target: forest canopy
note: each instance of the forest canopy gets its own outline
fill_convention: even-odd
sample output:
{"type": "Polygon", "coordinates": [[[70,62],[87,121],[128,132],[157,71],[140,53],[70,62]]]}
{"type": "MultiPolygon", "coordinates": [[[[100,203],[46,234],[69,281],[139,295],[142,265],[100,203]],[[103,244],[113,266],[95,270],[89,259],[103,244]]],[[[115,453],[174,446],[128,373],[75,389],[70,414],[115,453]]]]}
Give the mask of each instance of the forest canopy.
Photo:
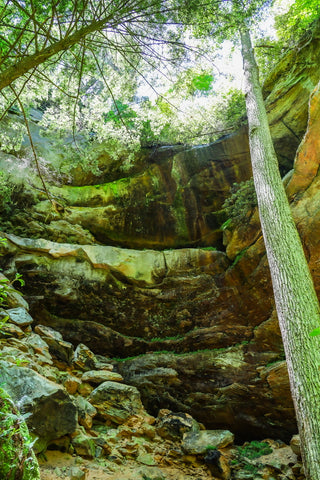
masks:
{"type": "MultiPolygon", "coordinates": [[[[28,118],[33,109],[39,109],[43,114],[40,124],[45,134],[49,134],[60,141],[72,132],[73,136],[81,135],[81,145],[73,145],[76,151],[88,145],[103,143],[112,156],[119,156],[129,152],[129,161],[140,147],[173,143],[199,144],[211,141],[228,132],[245,119],[245,106],[241,82],[231,67],[225,72],[221,67],[221,52],[216,50],[217,41],[221,42],[230,35],[216,27],[213,37],[210,3],[201,4],[202,19],[198,18],[199,4],[194,5],[190,2],[163,0],[98,1],[94,0],[57,0],[44,3],[40,1],[0,0],[1,31],[0,36],[0,99],[2,120],[8,110],[21,110],[20,100],[28,118]]],[[[259,56],[262,70],[268,71],[285,47],[284,40],[276,45],[275,39],[266,38],[265,42],[273,48],[265,48],[259,56]]],[[[0,139],[2,149],[11,152],[18,149],[26,127],[20,124],[13,143],[4,133],[0,139]]],[[[222,61],[230,65],[235,61],[228,43],[228,59],[222,61]]],[[[227,15],[231,2],[226,0],[222,17],[227,15]]],[[[251,16],[254,3],[249,2],[247,16],[251,16]]]]}

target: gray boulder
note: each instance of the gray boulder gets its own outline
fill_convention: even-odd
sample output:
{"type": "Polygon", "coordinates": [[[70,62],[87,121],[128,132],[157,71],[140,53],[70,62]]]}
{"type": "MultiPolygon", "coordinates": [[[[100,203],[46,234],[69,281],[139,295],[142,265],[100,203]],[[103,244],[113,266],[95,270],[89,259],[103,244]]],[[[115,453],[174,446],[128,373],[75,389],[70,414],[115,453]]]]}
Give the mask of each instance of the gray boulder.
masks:
{"type": "Polygon", "coordinates": [[[5,361],[0,361],[0,382],[4,384],[5,388],[23,413],[31,413],[27,420],[30,431],[38,437],[36,448],[43,451],[51,441],[64,435],[72,433],[76,429],[77,423],[77,411],[76,407],[63,387],[47,379],[36,372],[28,368],[15,366],[5,361]]]}
{"type": "Polygon", "coordinates": [[[191,454],[205,454],[209,448],[222,448],[234,443],[234,434],[227,430],[205,430],[196,432],[191,431],[185,434],[182,444],[182,448],[186,453],[191,454]]]}
{"type": "Polygon", "coordinates": [[[20,327],[24,327],[29,325],[33,323],[33,319],[24,307],[18,307],[17,308],[9,309],[5,312],[9,317],[10,321],[20,327]]]}

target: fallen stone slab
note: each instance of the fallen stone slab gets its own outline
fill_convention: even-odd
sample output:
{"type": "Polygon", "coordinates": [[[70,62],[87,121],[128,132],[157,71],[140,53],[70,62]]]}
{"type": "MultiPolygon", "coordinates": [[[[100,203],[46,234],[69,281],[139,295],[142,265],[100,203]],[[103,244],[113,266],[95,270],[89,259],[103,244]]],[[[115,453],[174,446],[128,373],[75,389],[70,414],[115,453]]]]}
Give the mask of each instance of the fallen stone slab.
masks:
{"type": "Polygon", "coordinates": [[[96,371],[89,371],[85,372],[82,376],[82,381],[95,384],[100,384],[106,381],[122,382],[123,381],[123,377],[119,374],[115,372],[104,370],[100,370],[96,371]]]}

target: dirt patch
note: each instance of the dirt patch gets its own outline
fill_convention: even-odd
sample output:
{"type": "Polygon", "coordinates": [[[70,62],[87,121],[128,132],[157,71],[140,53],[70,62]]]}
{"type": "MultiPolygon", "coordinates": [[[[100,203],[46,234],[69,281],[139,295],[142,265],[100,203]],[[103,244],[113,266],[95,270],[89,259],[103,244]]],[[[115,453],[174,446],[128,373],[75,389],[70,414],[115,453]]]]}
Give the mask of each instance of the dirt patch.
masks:
{"type": "Polygon", "coordinates": [[[147,475],[149,472],[154,474],[158,471],[162,472],[164,480],[208,480],[213,478],[205,467],[190,464],[168,465],[146,466],[128,459],[124,464],[118,465],[105,459],[98,459],[90,460],[57,451],[47,451],[39,460],[41,475],[41,480],[65,480],[71,478],[71,474],[74,469],[81,469],[85,474],[85,480],[143,480],[143,474],[147,475]]]}

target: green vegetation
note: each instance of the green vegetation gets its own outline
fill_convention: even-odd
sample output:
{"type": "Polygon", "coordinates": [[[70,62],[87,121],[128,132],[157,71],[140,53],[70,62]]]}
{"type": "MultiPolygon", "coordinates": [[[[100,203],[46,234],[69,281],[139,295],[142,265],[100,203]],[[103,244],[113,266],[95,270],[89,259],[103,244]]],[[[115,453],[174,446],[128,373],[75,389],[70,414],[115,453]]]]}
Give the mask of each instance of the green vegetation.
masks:
{"type": "Polygon", "coordinates": [[[12,288],[12,285],[17,281],[19,282],[22,287],[24,284],[24,280],[20,277],[22,277],[21,274],[17,273],[12,281],[8,281],[7,279],[0,279],[0,306],[4,306],[6,302],[9,292],[14,292],[20,294],[21,294],[19,291],[12,288]]]}
{"type": "Polygon", "coordinates": [[[249,247],[247,247],[242,250],[242,251],[237,254],[231,266],[231,268],[237,265],[238,262],[243,258],[247,251],[249,247]]]}
{"type": "MultiPolygon", "coordinates": [[[[269,0],[251,0],[247,2],[218,0],[206,4],[176,0],[136,0],[119,2],[103,0],[45,2],[38,0],[26,2],[0,0],[1,19],[5,19],[0,41],[0,106],[5,115],[14,106],[19,109],[28,131],[31,148],[38,173],[49,198],[28,125],[28,110],[34,106],[43,106],[44,114],[41,125],[58,138],[69,136],[79,151],[90,143],[103,144],[112,159],[125,158],[128,166],[141,145],[141,139],[184,142],[215,139],[243,117],[243,95],[226,88],[228,98],[215,98],[211,57],[206,64],[206,54],[227,40],[240,43],[244,67],[246,101],[252,168],[260,210],[260,217],[275,295],[278,318],[283,332],[294,402],[298,406],[297,415],[304,455],[305,476],[316,480],[320,479],[318,460],[320,453],[320,378],[319,374],[320,354],[317,342],[308,332],[316,332],[320,324],[319,305],[301,243],[284,190],[270,133],[251,37],[258,36],[259,23],[270,4],[269,0]],[[151,106],[148,98],[135,101],[141,76],[147,80],[159,73],[165,62],[165,73],[173,86],[182,76],[176,73],[180,66],[185,65],[187,81],[183,83],[188,94],[189,108],[180,115],[184,93],[178,87],[168,94],[168,106],[154,102],[151,106]],[[193,48],[185,49],[185,30],[190,34],[191,30],[201,49],[195,54],[193,48]],[[197,96],[213,99],[208,107],[200,104],[197,112],[193,100],[197,96]],[[190,70],[189,60],[199,58],[202,67],[190,70]],[[215,121],[220,108],[223,120],[215,121]]],[[[319,2],[315,0],[296,0],[290,10],[287,22],[281,22],[289,33],[297,35],[303,30],[305,34],[301,48],[312,38],[305,30],[309,22],[319,17],[319,2]]],[[[237,189],[236,196],[225,205],[227,215],[235,223],[244,221],[256,204],[249,184],[237,189]]],[[[7,139],[1,136],[0,145],[8,152],[16,152],[20,146],[8,144],[7,139]]],[[[3,205],[7,209],[12,199],[3,180],[2,187],[5,198],[3,205]]]]}
{"type": "Polygon", "coordinates": [[[259,456],[267,455],[271,453],[272,453],[272,449],[268,443],[264,442],[256,441],[255,440],[241,447],[238,447],[238,452],[241,457],[245,457],[251,460],[254,459],[261,457],[259,456]]]}
{"type": "Polygon", "coordinates": [[[34,442],[31,438],[25,422],[25,417],[18,412],[7,394],[1,387],[0,390],[0,476],[2,479],[9,480],[40,480],[40,474],[38,464],[32,449],[34,442]]]}
{"type": "Polygon", "coordinates": [[[4,214],[9,213],[12,207],[12,195],[14,191],[15,187],[11,182],[10,184],[10,177],[6,172],[0,171],[0,211],[4,214]]]}
{"type": "Polygon", "coordinates": [[[250,463],[245,463],[243,467],[244,470],[249,473],[253,474],[257,474],[259,470],[259,466],[258,465],[248,464],[250,463]]]}
{"type": "Polygon", "coordinates": [[[283,14],[276,17],[276,26],[279,38],[281,43],[287,45],[292,46],[296,44],[298,38],[305,33],[310,34],[310,30],[312,30],[312,22],[318,21],[320,16],[320,5],[318,0],[295,0],[288,11],[283,14]]]}
{"type": "Polygon", "coordinates": [[[259,475],[259,470],[262,465],[254,461],[264,455],[271,454],[273,450],[267,442],[262,442],[254,440],[241,446],[237,447],[237,453],[236,458],[231,461],[231,464],[240,466],[243,471],[250,473],[253,475],[259,475]]]}
{"type": "Polygon", "coordinates": [[[226,220],[221,226],[221,230],[223,231],[228,229],[228,227],[232,225],[232,219],[230,218],[226,220]]]}
{"type": "Polygon", "coordinates": [[[206,448],[206,452],[207,451],[217,450],[217,446],[212,445],[208,445],[206,448]]]}
{"type": "MultiPolygon", "coordinates": [[[[10,398],[3,388],[0,388],[0,478],[7,480],[40,480],[39,466],[33,451],[34,440],[30,436],[25,420],[28,415],[22,415],[18,412],[10,398]]],[[[0,279],[0,307],[5,305],[10,290],[13,291],[12,285],[15,281],[19,281],[23,285],[24,283],[20,275],[16,274],[15,278],[10,282],[6,279],[0,279]]],[[[9,317],[5,315],[0,318],[0,332],[9,317]]],[[[25,360],[16,359],[16,365],[27,362],[25,360]]],[[[4,244],[7,239],[0,239],[0,244],[4,244]]]]}
{"type": "Polygon", "coordinates": [[[239,127],[246,119],[246,111],[245,98],[242,91],[234,88],[232,88],[221,96],[222,101],[216,112],[225,126],[226,129],[231,126],[235,128],[239,127]]]}
{"type": "Polygon", "coordinates": [[[154,337],[148,340],[148,341],[153,342],[172,341],[177,340],[184,338],[184,335],[174,335],[176,336],[159,337],[154,337]]]}
{"type": "Polygon", "coordinates": [[[253,178],[248,180],[240,183],[234,183],[230,191],[230,196],[226,200],[223,205],[227,217],[229,217],[227,221],[223,224],[221,228],[225,229],[232,224],[238,225],[244,222],[248,217],[248,213],[253,211],[257,206],[257,198],[254,185],[253,178]]]}

